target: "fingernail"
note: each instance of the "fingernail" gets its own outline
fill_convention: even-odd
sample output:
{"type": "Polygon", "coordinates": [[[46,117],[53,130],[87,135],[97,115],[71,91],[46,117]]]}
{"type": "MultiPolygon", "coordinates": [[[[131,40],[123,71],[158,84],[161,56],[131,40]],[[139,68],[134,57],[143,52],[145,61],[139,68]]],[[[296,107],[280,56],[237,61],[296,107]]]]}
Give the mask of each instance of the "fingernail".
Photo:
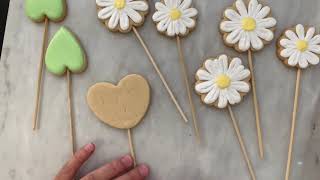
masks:
{"type": "Polygon", "coordinates": [[[89,152],[91,152],[95,149],[95,145],[92,143],[88,143],[90,144],[85,145],[84,149],[89,152]]]}
{"type": "Polygon", "coordinates": [[[149,168],[145,165],[140,165],[138,168],[139,173],[144,177],[148,176],[149,172],[149,168]]]}
{"type": "Polygon", "coordinates": [[[128,168],[132,166],[133,161],[130,155],[127,155],[125,156],[120,159],[123,164],[128,168]]]}

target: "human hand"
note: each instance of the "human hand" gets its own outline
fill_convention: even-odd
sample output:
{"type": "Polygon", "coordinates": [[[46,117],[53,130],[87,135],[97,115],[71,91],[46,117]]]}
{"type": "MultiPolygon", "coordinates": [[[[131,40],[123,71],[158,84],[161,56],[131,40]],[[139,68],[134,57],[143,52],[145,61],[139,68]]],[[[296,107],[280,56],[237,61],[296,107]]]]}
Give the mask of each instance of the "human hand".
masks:
{"type": "MultiPolygon", "coordinates": [[[[110,179],[117,180],[144,180],[149,174],[149,167],[143,164],[138,166],[134,168],[133,165],[133,160],[130,155],[126,155],[122,157],[104,165],[101,167],[93,171],[81,178],[81,180],[112,180],[110,179]]],[[[76,174],[80,168],[89,158],[95,150],[95,144],[91,143],[85,146],[78,151],[63,167],[59,172],[55,178],[55,180],[74,180],[76,174]]]]}

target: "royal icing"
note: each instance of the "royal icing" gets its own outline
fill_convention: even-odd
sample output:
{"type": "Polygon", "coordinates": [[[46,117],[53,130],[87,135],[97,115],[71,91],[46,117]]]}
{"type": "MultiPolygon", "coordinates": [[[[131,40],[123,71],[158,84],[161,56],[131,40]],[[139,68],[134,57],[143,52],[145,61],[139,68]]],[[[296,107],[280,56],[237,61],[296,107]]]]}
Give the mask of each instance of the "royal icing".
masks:
{"type": "Polygon", "coordinates": [[[152,20],[157,23],[157,30],[161,32],[165,32],[169,36],[182,35],[186,35],[189,31],[189,30],[194,28],[196,24],[195,19],[198,13],[197,9],[193,8],[191,8],[192,0],[165,0],[162,2],[158,2],[154,5],[157,11],[153,14],[152,20]]]}
{"type": "Polygon", "coordinates": [[[254,50],[261,50],[264,46],[265,43],[270,41],[274,38],[274,34],[271,28],[275,27],[277,21],[272,17],[268,17],[270,14],[270,7],[259,4],[257,0],[250,0],[247,7],[243,0],[237,0],[235,3],[236,10],[229,8],[224,11],[225,18],[220,25],[220,29],[223,33],[227,34],[225,38],[226,43],[232,45],[238,45],[237,49],[241,51],[247,51],[251,48],[254,50]]]}
{"type": "Polygon", "coordinates": [[[25,8],[27,16],[34,21],[43,21],[45,17],[46,17],[52,21],[59,21],[63,19],[66,13],[66,4],[65,0],[26,0],[25,8]]]}
{"type": "Polygon", "coordinates": [[[300,68],[306,68],[309,64],[314,65],[319,64],[320,46],[320,34],[315,35],[315,28],[313,27],[307,28],[300,24],[295,26],[295,30],[286,30],[279,43],[281,48],[280,55],[286,61],[289,66],[296,66],[300,68]]]}
{"type": "Polygon", "coordinates": [[[67,28],[61,27],[59,31],[55,34],[48,46],[45,58],[45,63],[48,70],[50,72],[57,75],[61,75],[65,73],[67,69],[74,73],[78,73],[83,71],[86,67],[86,58],[85,53],[83,49],[79,43],[77,39],[67,28]]]}
{"type": "Polygon", "coordinates": [[[142,24],[144,20],[144,16],[147,12],[149,7],[147,2],[143,0],[96,0],[96,3],[100,10],[99,10],[98,14],[98,18],[104,21],[108,28],[112,30],[116,30],[119,27],[121,31],[129,31],[131,27],[129,26],[133,25],[131,24],[138,25],[142,24]]]}
{"type": "Polygon", "coordinates": [[[241,59],[237,58],[233,58],[229,64],[227,55],[225,55],[221,55],[215,59],[207,59],[202,67],[196,73],[197,82],[195,86],[195,89],[197,93],[201,94],[202,98],[202,101],[206,104],[210,105],[214,104],[219,108],[225,108],[229,104],[235,104],[241,101],[241,93],[248,93],[250,89],[249,83],[250,75],[250,71],[243,66],[241,59]]]}

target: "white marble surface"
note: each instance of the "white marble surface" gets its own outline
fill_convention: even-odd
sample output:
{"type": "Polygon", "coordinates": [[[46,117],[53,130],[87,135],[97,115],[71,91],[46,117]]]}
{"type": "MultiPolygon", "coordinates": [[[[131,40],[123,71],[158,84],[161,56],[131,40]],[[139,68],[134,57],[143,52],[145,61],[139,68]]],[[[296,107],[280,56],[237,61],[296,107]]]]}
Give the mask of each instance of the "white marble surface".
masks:
{"type": "MultiPolygon", "coordinates": [[[[205,144],[201,147],[196,144],[191,124],[184,124],[142,49],[133,34],[121,35],[108,32],[97,20],[94,0],[68,1],[68,16],[62,23],[56,24],[50,23],[50,37],[62,25],[69,27],[78,35],[88,55],[89,67],[85,73],[73,76],[73,86],[76,136],[77,148],[91,141],[97,144],[97,151],[81,170],[79,176],[128,151],[126,132],[113,129],[101,123],[88,108],[85,98],[88,88],[96,82],[107,81],[116,82],[127,74],[136,73],[144,75],[149,81],[152,88],[152,103],[143,123],[133,130],[138,162],[147,162],[153,170],[149,179],[156,180],[182,179],[187,180],[217,179],[224,180],[248,180],[249,176],[227,113],[202,105],[197,95],[193,94],[199,116],[201,129],[205,144]]],[[[32,133],[31,123],[34,101],[37,70],[42,39],[43,25],[32,23],[24,14],[24,0],[11,0],[7,26],[0,65],[0,179],[7,180],[34,180],[51,179],[62,165],[70,156],[70,146],[68,136],[68,124],[66,82],[65,78],[56,77],[46,71],[44,75],[43,98],[41,105],[40,130],[32,133]]],[[[246,97],[241,105],[234,107],[235,114],[239,121],[241,130],[256,172],[258,180],[274,180],[283,179],[287,153],[295,80],[295,71],[287,68],[276,58],[274,41],[261,52],[254,54],[258,94],[260,102],[266,157],[264,161],[259,160],[251,93],[246,97]]],[[[320,84],[319,86],[320,66],[303,71],[301,92],[294,150],[292,180],[319,180],[320,133],[319,126],[320,84]]],[[[217,55],[224,52],[232,56],[239,54],[223,45],[218,29],[218,25],[223,9],[231,4],[233,0],[220,1],[214,0],[198,0],[193,3],[200,10],[198,25],[193,34],[183,41],[190,79],[194,82],[194,73],[205,57],[217,55]]],[[[157,33],[149,15],[144,26],[139,29],[185,111],[189,108],[186,93],[180,72],[175,42],[162,36],[157,33]]],[[[320,25],[320,0],[268,0],[267,2],[272,8],[274,16],[278,19],[277,36],[286,27],[300,23],[320,25]]],[[[247,55],[240,55],[245,60],[247,55]]]]}

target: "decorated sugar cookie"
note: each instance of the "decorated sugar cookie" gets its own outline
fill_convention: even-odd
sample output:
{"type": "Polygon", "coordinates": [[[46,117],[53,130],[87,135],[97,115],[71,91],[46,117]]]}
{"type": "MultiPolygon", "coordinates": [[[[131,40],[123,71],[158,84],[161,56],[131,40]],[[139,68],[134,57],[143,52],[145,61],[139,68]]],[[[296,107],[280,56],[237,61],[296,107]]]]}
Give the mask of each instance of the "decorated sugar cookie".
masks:
{"type": "Polygon", "coordinates": [[[184,79],[186,89],[188,94],[189,104],[191,112],[196,136],[199,143],[200,143],[200,134],[199,129],[197,123],[197,118],[191,92],[191,88],[189,82],[187,74],[187,70],[183,54],[182,48],[181,41],[180,37],[185,37],[195,28],[196,24],[196,19],[198,12],[192,5],[192,0],[161,0],[160,2],[156,2],[155,5],[156,12],[153,14],[152,19],[156,25],[156,29],[161,33],[169,37],[175,37],[177,43],[177,47],[179,56],[179,60],[181,68],[182,75],[184,79]]]}
{"type": "Polygon", "coordinates": [[[201,67],[197,71],[195,77],[196,79],[195,90],[200,96],[203,103],[209,106],[214,106],[220,109],[227,108],[241,148],[242,154],[243,154],[252,180],[256,180],[255,173],[253,168],[244,143],[239,129],[237,120],[236,120],[232,110],[231,105],[237,104],[241,102],[243,96],[247,94],[250,90],[250,71],[242,65],[242,62],[240,58],[231,58],[223,54],[215,58],[210,58],[206,59],[201,67]]]}
{"type": "Polygon", "coordinates": [[[262,132],[260,124],[260,113],[258,99],[256,89],[256,85],[253,66],[252,57],[252,51],[258,51],[263,49],[265,45],[271,42],[274,38],[274,32],[277,21],[271,15],[271,8],[262,4],[257,0],[236,0],[233,6],[226,8],[223,13],[223,17],[220,26],[220,31],[223,37],[224,43],[228,46],[232,47],[239,52],[248,52],[248,62],[252,77],[251,84],[252,84],[253,100],[256,121],[257,135],[259,150],[260,159],[264,159],[264,149],[263,145],[262,132]]]}
{"type": "Polygon", "coordinates": [[[66,1],[64,0],[26,0],[25,3],[25,10],[26,14],[32,21],[37,22],[43,22],[44,20],[44,29],[42,47],[41,56],[39,65],[36,93],[35,105],[34,109],[33,118],[33,130],[37,130],[38,119],[39,109],[40,111],[41,92],[42,78],[43,72],[44,56],[47,44],[48,32],[49,20],[52,21],[57,22],[62,21],[65,17],[67,10],[66,5],[66,1]]]}
{"type": "Polygon", "coordinates": [[[265,44],[269,43],[274,37],[274,28],[276,24],[276,20],[271,16],[271,12],[270,7],[261,5],[257,0],[250,0],[249,3],[246,3],[242,0],[237,0],[233,6],[225,10],[223,19],[220,25],[220,30],[223,35],[224,41],[227,45],[232,46],[237,50],[241,52],[245,52],[249,50],[256,51],[261,50],[265,44]]]}
{"type": "Polygon", "coordinates": [[[278,42],[278,49],[277,53],[282,62],[291,67],[304,68],[308,67],[310,65],[316,65],[319,63],[320,49],[320,35],[315,33],[315,27],[305,27],[301,24],[297,24],[294,28],[287,29],[280,38],[278,42]]]}
{"type": "Polygon", "coordinates": [[[138,74],[132,74],[125,77],[116,85],[109,83],[102,82],[96,84],[89,88],[87,95],[87,101],[90,108],[98,118],[98,119],[114,128],[122,129],[126,129],[128,132],[129,143],[132,157],[135,159],[135,155],[133,146],[133,142],[131,136],[131,129],[138,125],[142,120],[146,113],[148,109],[150,101],[150,90],[149,85],[146,79],[138,74]]]}
{"type": "Polygon", "coordinates": [[[143,25],[146,16],[149,10],[149,6],[146,0],[96,0],[97,12],[98,19],[111,31],[115,32],[128,33],[133,31],[140,44],[141,44],[156,72],[161,80],[169,95],[176,107],[181,116],[186,123],[188,120],[178,102],[173,93],[156,62],[153,57],[148,47],[142,38],[137,28],[138,27],[143,25]]]}
{"type": "Polygon", "coordinates": [[[160,2],[156,2],[155,5],[156,11],[153,15],[152,18],[155,23],[157,23],[157,27],[156,25],[158,31],[166,34],[166,35],[171,37],[176,36],[186,36],[191,30],[195,28],[196,24],[196,17],[198,13],[197,9],[191,7],[192,3],[192,0],[163,0],[160,2]]]}
{"type": "Polygon", "coordinates": [[[226,108],[228,104],[234,105],[240,102],[243,96],[249,92],[250,88],[249,79],[250,81],[250,71],[242,65],[242,61],[238,58],[234,58],[229,62],[227,55],[222,55],[217,58],[210,58],[205,61],[202,68],[197,71],[196,76],[197,81],[195,88],[196,92],[201,95],[201,98],[204,103],[208,105],[213,105],[219,108],[226,108]]]}
{"type": "Polygon", "coordinates": [[[96,2],[98,10],[98,17],[107,27],[109,29],[112,31],[128,32],[132,30],[132,26],[138,27],[136,26],[141,26],[144,22],[145,16],[148,12],[149,7],[147,1],[143,0],[96,0],[96,2]]]}
{"type": "Polygon", "coordinates": [[[85,70],[87,65],[85,52],[80,43],[72,32],[65,27],[61,27],[55,34],[49,44],[47,50],[45,57],[45,63],[48,71],[56,75],[60,76],[65,74],[65,72],[67,76],[68,102],[69,122],[70,126],[70,136],[72,148],[72,153],[75,150],[74,143],[73,112],[72,104],[72,100],[71,73],[79,73],[85,70]]]}
{"type": "Polygon", "coordinates": [[[294,140],[296,119],[298,111],[298,106],[300,86],[301,76],[302,70],[310,66],[319,64],[320,48],[320,34],[316,33],[316,29],[314,27],[304,26],[299,24],[294,27],[286,29],[282,34],[279,39],[277,45],[277,54],[279,58],[283,63],[289,67],[297,67],[297,73],[295,89],[294,104],[293,103],[292,121],[290,139],[288,150],[288,154],[287,163],[286,169],[285,180],[289,180],[290,178],[291,165],[294,140]]]}

